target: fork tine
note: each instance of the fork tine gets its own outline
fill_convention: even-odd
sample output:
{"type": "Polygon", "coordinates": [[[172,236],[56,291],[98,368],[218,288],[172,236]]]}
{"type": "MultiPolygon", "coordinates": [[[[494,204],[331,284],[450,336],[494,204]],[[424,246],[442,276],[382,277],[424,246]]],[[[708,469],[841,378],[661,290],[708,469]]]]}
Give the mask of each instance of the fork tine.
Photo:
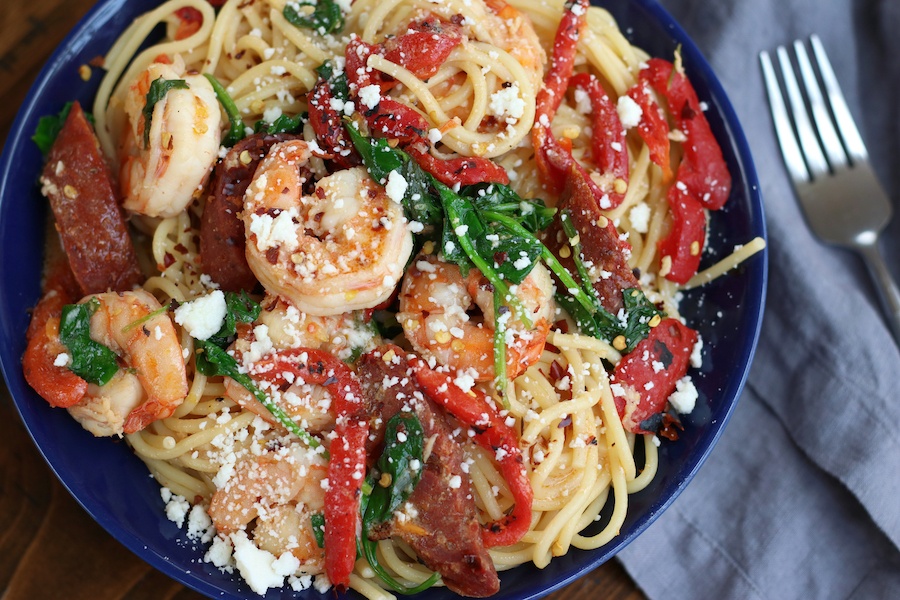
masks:
{"type": "Polygon", "coordinates": [[[785,162],[792,180],[796,182],[808,182],[810,178],[794,133],[769,53],[763,50],[759,56],[762,67],[767,90],[770,102],[769,103],[776,129],[777,136],[785,162]]]}
{"type": "Polygon", "coordinates": [[[829,60],[822,44],[818,36],[814,34],[810,38],[812,46],[838,128],[841,133],[851,159],[855,163],[868,161],[868,156],[867,150],[846,103],[829,60]]]}
{"type": "Polygon", "coordinates": [[[814,179],[828,174],[828,166],[817,139],[805,107],[804,101],[787,52],[783,46],[778,46],[777,52],[781,69],[800,143],[802,149],[811,174],[814,179]]]}
{"type": "Polygon", "coordinates": [[[847,156],[843,148],[833,125],[804,45],[801,41],[797,39],[794,43],[794,48],[804,85],[819,135],[831,166],[834,169],[846,167],[848,163],[847,156]]]}

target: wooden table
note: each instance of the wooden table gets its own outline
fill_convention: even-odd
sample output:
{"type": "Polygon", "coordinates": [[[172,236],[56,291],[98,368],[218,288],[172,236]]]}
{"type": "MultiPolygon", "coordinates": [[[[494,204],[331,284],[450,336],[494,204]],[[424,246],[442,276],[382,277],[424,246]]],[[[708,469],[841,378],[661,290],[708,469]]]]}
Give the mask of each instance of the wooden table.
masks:
{"type": "MultiPolygon", "coordinates": [[[[5,600],[201,600],[204,596],[185,587],[152,568],[121,545],[87,515],[56,479],[38,452],[23,426],[4,385],[0,382],[0,524],[0,596],[5,600]]],[[[95,0],[4,0],[0,18],[0,130],[0,140],[5,140],[19,106],[43,65],[57,45],[93,4],[95,0]]],[[[617,561],[611,561],[564,589],[547,597],[551,600],[640,600],[645,598],[617,561]]]]}

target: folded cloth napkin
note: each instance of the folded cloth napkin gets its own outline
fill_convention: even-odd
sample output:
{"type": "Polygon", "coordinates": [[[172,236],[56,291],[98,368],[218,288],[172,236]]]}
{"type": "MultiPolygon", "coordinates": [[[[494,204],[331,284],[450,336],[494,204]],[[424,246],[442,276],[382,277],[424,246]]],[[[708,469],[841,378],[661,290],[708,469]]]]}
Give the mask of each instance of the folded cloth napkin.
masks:
{"type": "MultiPolygon", "coordinates": [[[[883,319],[877,296],[861,259],[847,251],[823,245],[808,230],[792,190],[775,137],[757,54],[817,33],[822,39],[885,189],[895,203],[900,193],[900,97],[900,2],[888,0],[660,0],[698,44],[718,74],[738,114],[752,150],[767,211],[770,257],[769,292],[761,337],[748,384],[733,417],[708,462],[670,509],[619,555],[629,573],[650,598],[722,599],[727,598],[900,598],[900,443],[894,431],[900,419],[900,353],[883,319]]],[[[882,246],[895,277],[900,269],[900,217],[887,229],[882,246]]]]}

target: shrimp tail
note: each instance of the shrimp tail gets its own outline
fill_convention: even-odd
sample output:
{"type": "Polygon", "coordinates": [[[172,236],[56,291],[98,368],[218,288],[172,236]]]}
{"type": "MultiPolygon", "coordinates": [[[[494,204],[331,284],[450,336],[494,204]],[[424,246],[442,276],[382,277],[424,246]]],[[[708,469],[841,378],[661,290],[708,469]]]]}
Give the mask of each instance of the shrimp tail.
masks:
{"type": "Polygon", "coordinates": [[[128,434],[137,432],[142,430],[154,421],[170,416],[176,407],[166,408],[163,402],[156,400],[151,400],[132,410],[128,415],[123,426],[124,432],[128,434]]]}
{"type": "Polygon", "coordinates": [[[86,394],[88,383],[66,367],[55,364],[57,358],[68,351],[59,338],[59,323],[63,306],[72,302],[72,292],[77,289],[77,284],[67,261],[61,260],[51,269],[45,286],[46,292],[35,308],[27,333],[28,344],[23,357],[23,369],[26,380],[31,387],[52,406],[67,408],[79,402],[86,394]]]}

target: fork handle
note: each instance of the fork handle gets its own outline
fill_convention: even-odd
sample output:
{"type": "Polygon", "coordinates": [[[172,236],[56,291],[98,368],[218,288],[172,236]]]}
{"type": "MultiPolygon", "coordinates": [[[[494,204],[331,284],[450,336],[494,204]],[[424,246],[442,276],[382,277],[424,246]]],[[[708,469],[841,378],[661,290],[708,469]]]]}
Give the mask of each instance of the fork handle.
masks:
{"type": "Polygon", "coordinates": [[[882,255],[878,247],[876,238],[871,244],[859,244],[858,249],[865,260],[872,276],[877,285],[881,301],[886,314],[887,320],[896,342],[900,345],[900,292],[885,263],[882,255]]]}

